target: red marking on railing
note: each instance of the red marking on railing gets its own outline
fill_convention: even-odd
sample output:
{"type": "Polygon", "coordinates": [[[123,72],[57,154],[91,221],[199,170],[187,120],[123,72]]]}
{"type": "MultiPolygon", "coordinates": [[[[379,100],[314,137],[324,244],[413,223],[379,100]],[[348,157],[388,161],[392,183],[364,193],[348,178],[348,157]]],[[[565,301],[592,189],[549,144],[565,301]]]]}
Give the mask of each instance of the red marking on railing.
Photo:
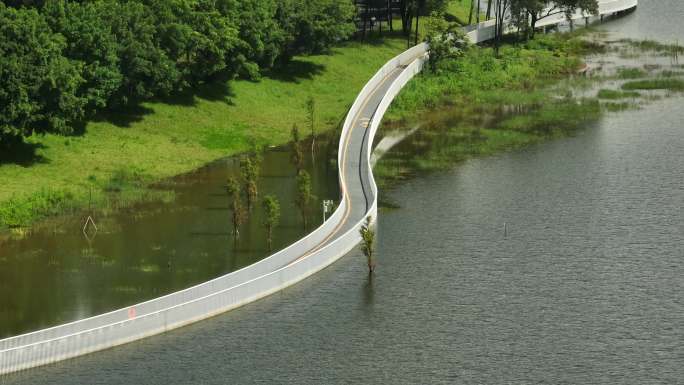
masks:
{"type": "Polygon", "coordinates": [[[128,309],[128,318],[130,319],[134,319],[136,316],[136,311],[134,307],[132,307],[128,309]]]}

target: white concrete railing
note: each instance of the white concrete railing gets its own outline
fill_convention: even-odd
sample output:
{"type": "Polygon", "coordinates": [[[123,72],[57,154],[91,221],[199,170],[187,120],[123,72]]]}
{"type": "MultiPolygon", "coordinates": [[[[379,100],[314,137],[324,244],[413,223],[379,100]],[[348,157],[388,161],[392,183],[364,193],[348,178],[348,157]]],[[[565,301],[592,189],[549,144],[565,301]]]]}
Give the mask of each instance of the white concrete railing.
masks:
{"type": "MultiPolygon", "coordinates": [[[[347,185],[340,183],[342,198],[337,209],[326,222],[309,235],[283,250],[261,261],[237,271],[181,291],[135,305],[78,321],[22,335],[0,340],[0,374],[8,373],[86,354],[164,332],[227,311],[271,294],[304,279],[334,262],[355,247],[361,239],[358,230],[368,215],[375,218],[377,214],[377,187],[373,178],[370,160],[373,139],[383,116],[391,102],[405,84],[423,68],[427,45],[420,44],[393,58],[380,69],[364,87],[351,107],[343,126],[339,147],[338,164],[342,165],[345,138],[349,135],[356,117],[362,108],[364,102],[389,74],[401,67],[405,67],[386,92],[376,110],[368,130],[362,157],[365,161],[361,170],[366,176],[365,181],[370,184],[371,203],[367,212],[351,229],[324,246],[303,258],[297,259],[326,240],[342,223],[349,208],[346,201],[348,196],[347,185]]],[[[483,22],[466,35],[476,44],[494,37],[494,21],[483,22]]],[[[601,2],[600,11],[602,15],[618,12],[635,7],[638,0],[609,0],[601,2]]],[[[339,179],[343,182],[342,167],[339,179]]]]}

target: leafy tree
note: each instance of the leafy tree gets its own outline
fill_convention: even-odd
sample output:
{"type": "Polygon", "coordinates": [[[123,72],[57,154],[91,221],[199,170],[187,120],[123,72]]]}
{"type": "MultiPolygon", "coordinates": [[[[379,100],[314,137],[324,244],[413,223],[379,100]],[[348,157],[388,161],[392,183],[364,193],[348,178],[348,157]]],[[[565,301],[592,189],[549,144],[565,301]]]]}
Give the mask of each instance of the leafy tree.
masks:
{"type": "Polygon", "coordinates": [[[294,123],[291,131],[292,141],[292,153],[291,160],[296,169],[297,176],[303,168],[304,161],[304,157],[301,144],[301,137],[297,125],[294,123]]]}
{"type": "Polygon", "coordinates": [[[240,167],[243,186],[245,194],[247,198],[247,209],[251,210],[253,204],[256,200],[258,195],[258,190],[257,181],[259,176],[260,160],[256,153],[253,153],[247,156],[243,156],[240,161],[240,167]]]}
{"type": "Polygon", "coordinates": [[[304,170],[302,170],[297,177],[297,192],[295,202],[301,213],[305,231],[308,227],[308,222],[307,218],[309,213],[311,202],[315,199],[311,191],[311,178],[309,174],[304,170]]]}
{"type": "Polygon", "coordinates": [[[119,89],[123,81],[123,76],[119,69],[118,43],[106,21],[108,17],[101,2],[89,2],[81,3],[61,1],[53,1],[46,4],[43,11],[53,31],[58,33],[66,38],[66,46],[62,53],[66,57],[81,64],[81,75],[84,81],[79,90],[80,94],[87,100],[86,113],[89,116],[104,108],[109,104],[111,96],[119,89]]]}
{"type": "Polygon", "coordinates": [[[267,237],[268,247],[269,251],[272,250],[272,232],[274,227],[278,225],[280,218],[280,205],[276,197],[272,195],[269,195],[264,198],[263,202],[263,206],[265,214],[264,226],[266,227],[267,231],[267,237]]]}
{"type": "Polygon", "coordinates": [[[399,0],[399,8],[402,21],[402,30],[406,37],[410,35],[414,17],[416,18],[415,31],[416,38],[415,45],[418,41],[419,19],[419,15],[429,15],[434,12],[441,13],[445,12],[448,5],[451,0],[399,0]]]}
{"type": "Polygon", "coordinates": [[[245,73],[254,78],[258,77],[258,69],[268,69],[273,67],[284,48],[286,40],[286,33],[276,19],[278,5],[276,0],[239,0],[237,9],[239,16],[236,20],[239,30],[239,38],[243,44],[240,53],[244,58],[245,73]]]}
{"type": "Polygon", "coordinates": [[[354,19],[356,15],[356,8],[351,0],[310,0],[306,1],[294,0],[277,0],[277,6],[276,19],[281,27],[284,35],[283,48],[281,55],[284,62],[296,54],[310,54],[326,52],[334,44],[351,36],[356,30],[354,19]]]}
{"type": "Polygon", "coordinates": [[[118,42],[118,53],[120,71],[123,75],[123,80],[121,86],[113,96],[113,105],[124,105],[158,96],[166,96],[178,89],[182,79],[181,73],[176,64],[161,47],[157,34],[157,29],[154,23],[156,16],[153,9],[135,1],[124,2],[114,1],[105,1],[101,3],[103,14],[107,15],[106,21],[118,42]]]}
{"type": "Polygon", "coordinates": [[[309,96],[307,99],[306,104],[307,117],[308,123],[310,127],[311,137],[312,142],[311,145],[312,156],[314,155],[315,145],[315,120],[316,106],[316,102],[313,96],[309,96]]]}
{"type": "Polygon", "coordinates": [[[535,29],[538,21],[550,16],[560,14],[564,14],[569,18],[579,9],[585,12],[595,14],[598,12],[598,0],[511,0],[511,12],[514,22],[522,29],[526,31],[529,38],[534,38],[535,29]]]}
{"type": "Polygon", "coordinates": [[[0,80],[0,141],[6,144],[37,132],[50,132],[66,134],[73,132],[73,123],[83,120],[84,115],[85,101],[78,92],[84,81],[80,74],[80,64],[61,56],[66,44],[62,36],[51,31],[44,17],[33,9],[19,9],[7,8],[0,2],[0,80]]]}
{"type": "Polygon", "coordinates": [[[439,66],[442,61],[449,59],[454,59],[462,56],[468,45],[468,41],[461,27],[455,23],[451,23],[447,22],[442,14],[434,13],[427,19],[427,41],[429,45],[429,55],[430,59],[428,63],[429,67],[432,72],[438,72],[439,66]]]}
{"type": "Polygon", "coordinates": [[[372,218],[369,216],[361,227],[359,231],[362,238],[362,250],[367,259],[367,263],[369,271],[369,273],[373,273],[374,269],[375,269],[374,252],[375,233],[373,229],[371,224],[372,218]]]}
{"type": "Polygon", "coordinates": [[[239,64],[233,60],[242,44],[238,37],[238,26],[236,22],[222,14],[210,1],[201,1],[179,0],[174,1],[162,0],[145,0],[154,15],[154,22],[160,47],[175,64],[182,75],[184,82],[181,86],[200,84],[216,74],[225,71],[231,74],[237,73],[240,69],[239,64]]]}
{"type": "Polygon", "coordinates": [[[506,21],[506,16],[508,15],[511,8],[511,3],[518,0],[496,0],[494,10],[496,23],[495,24],[495,33],[494,44],[496,56],[498,56],[502,38],[505,33],[506,21]]]}
{"type": "Polygon", "coordinates": [[[36,132],[71,133],[75,125],[103,109],[123,107],[153,98],[162,97],[219,77],[229,79],[239,76],[257,79],[262,71],[287,62],[293,55],[325,52],[334,44],[351,36],[355,31],[355,7],[351,0],[43,0],[3,0],[0,5],[0,141],[8,143],[36,132]]]}
{"type": "Polygon", "coordinates": [[[230,200],[230,208],[232,213],[233,233],[235,239],[239,238],[239,227],[244,223],[246,218],[246,214],[244,209],[242,205],[240,184],[236,178],[229,178],[226,186],[228,195],[230,200]]]}

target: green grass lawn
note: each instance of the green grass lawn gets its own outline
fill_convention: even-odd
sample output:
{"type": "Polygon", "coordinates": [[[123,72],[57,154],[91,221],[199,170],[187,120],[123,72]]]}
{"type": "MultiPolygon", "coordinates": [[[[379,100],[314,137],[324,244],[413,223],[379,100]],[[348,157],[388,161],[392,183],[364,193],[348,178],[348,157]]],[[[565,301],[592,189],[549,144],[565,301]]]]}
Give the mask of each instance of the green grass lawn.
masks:
{"type": "Polygon", "coordinates": [[[132,184],[140,187],[196,168],[213,160],[248,150],[254,140],[263,145],[275,145],[287,143],[292,124],[298,123],[302,132],[307,134],[305,101],[312,95],[316,101],[317,131],[328,130],[336,126],[365,83],[387,60],[405,49],[405,41],[401,39],[387,39],[365,44],[351,42],[334,49],[331,54],[297,58],[284,70],[266,76],[259,82],[241,80],[215,83],[163,102],[153,102],[88,123],[82,135],[68,137],[53,135],[37,136],[27,139],[28,149],[13,161],[0,162],[0,228],[26,226],[38,219],[62,211],[63,206],[78,208],[87,205],[89,190],[93,188],[97,203],[107,200],[105,190],[121,191],[110,186],[132,184]]]}
{"type": "MultiPolygon", "coordinates": [[[[473,12],[472,23],[476,23],[477,4],[477,0],[451,0],[447,8],[447,14],[449,14],[456,18],[460,23],[464,25],[468,24],[468,22],[470,11],[471,3],[475,2],[474,6],[475,8],[473,12]]],[[[480,15],[481,21],[484,21],[486,13],[487,4],[487,0],[480,0],[480,15]]]]}

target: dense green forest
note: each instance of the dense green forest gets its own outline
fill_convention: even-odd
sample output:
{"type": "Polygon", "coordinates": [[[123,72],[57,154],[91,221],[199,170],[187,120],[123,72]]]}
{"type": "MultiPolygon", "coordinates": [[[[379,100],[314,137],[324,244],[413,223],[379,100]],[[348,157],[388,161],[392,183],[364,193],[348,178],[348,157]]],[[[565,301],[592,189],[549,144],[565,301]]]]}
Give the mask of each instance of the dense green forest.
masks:
{"type": "Polygon", "coordinates": [[[196,86],[216,78],[228,79],[238,77],[258,79],[262,72],[285,64],[295,55],[325,52],[333,43],[348,38],[355,30],[354,22],[355,8],[351,1],[321,0],[89,0],[82,1],[50,0],[7,0],[0,3],[0,146],[6,146],[34,133],[54,133],[71,134],[83,122],[104,109],[120,108],[196,86]]]}

